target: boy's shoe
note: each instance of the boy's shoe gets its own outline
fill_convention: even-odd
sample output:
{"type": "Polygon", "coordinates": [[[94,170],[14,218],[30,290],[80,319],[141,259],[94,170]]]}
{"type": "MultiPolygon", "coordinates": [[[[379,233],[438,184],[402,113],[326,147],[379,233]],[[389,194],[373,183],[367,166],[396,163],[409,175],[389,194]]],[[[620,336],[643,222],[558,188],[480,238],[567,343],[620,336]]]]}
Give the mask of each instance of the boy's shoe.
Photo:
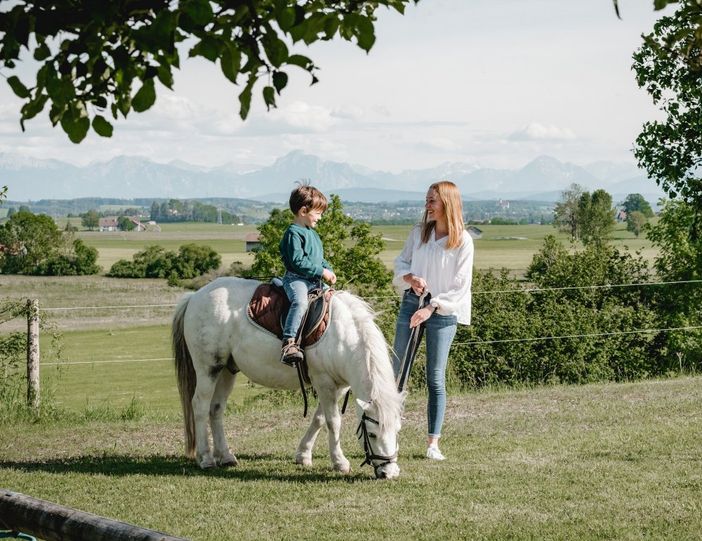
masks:
{"type": "Polygon", "coordinates": [[[426,458],[433,460],[441,461],[445,460],[445,456],[441,452],[437,446],[432,445],[427,448],[426,454],[426,458]]]}
{"type": "Polygon", "coordinates": [[[303,353],[299,346],[296,343],[294,339],[291,338],[284,341],[283,343],[280,361],[284,364],[291,366],[295,366],[299,362],[303,360],[303,353]]]}

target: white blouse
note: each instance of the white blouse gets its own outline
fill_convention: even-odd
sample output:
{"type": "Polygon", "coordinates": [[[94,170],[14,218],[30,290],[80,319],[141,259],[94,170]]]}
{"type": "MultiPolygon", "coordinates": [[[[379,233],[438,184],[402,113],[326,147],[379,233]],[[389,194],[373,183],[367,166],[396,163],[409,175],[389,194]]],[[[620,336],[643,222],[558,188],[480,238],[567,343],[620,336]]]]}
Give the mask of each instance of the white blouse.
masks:
{"type": "Polygon", "coordinates": [[[409,273],[422,278],[427,282],[427,288],[431,295],[431,304],[435,306],[439,315],[456,315],[458,323],[468,325],[471,321],[471,288],[474,247],[472,237],[464,230],[460,247],[448,250],[445,247],[448,235],[436,241],[434,230],[426,244],[421,242],[421,225],[416,225],[410,234],[401,253],[395,260],[393,284],[403,290],[408,289],[409,284],[403,280],[403,276],[409,273]]]}

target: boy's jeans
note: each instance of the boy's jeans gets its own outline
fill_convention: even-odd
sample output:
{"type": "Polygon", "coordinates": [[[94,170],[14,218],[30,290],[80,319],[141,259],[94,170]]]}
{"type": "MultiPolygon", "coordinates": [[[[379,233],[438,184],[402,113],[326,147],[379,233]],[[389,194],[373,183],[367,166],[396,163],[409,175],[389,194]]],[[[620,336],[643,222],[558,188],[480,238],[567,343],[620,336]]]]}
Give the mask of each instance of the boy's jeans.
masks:
{"type": "MultiPolygon", "coordinates": [[[[448,359],[449,350],[457,330],[457,319],[455,315],[443,316],[435,312],[425,323],[426,349],[426,372],[428,395],[427,415],[428,419],[428,435],[432,437],[440,437],[446,406],[445,373],[448,359]]],[[[411,317],[419,308],[419,297],[410,289],[404,293],[398,316],[393,351],[393,367],[396,378],[400,369],[402,357],[405,353],[411,334],[409,323],[411,317]]]]}
{"type": "Polygon", "coordinates": [[[308,307],[308,293],[314,288],[319,286],[319,280],[311,280],[287,271],[283,277],[283,286],[287,296],[290,301],[290,308],[286,318],[283,333],[283,340],[296,337],[304,315],[308,307]]]}

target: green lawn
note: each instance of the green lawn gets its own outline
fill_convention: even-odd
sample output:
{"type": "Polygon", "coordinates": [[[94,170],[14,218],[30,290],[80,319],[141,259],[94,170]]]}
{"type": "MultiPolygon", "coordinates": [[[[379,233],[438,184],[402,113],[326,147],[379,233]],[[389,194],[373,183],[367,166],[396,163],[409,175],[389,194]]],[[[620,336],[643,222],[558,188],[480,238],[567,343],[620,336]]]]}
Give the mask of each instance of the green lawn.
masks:
{"type": "Polygon", "coordinates": [[[306,425],[299,403],[275,406],[263,400],[226,416],[226,433],[241,463],[235,468],[202,472],[182,456],[182,431],[179,419],[148,413],[139,421],[14,424],[1,426],[0,487],[194,540],[318,539],[323,540],[411,539],[542,540],[687,540],[698,539],[702,528],[702,377],[685,377],[662,381],[478,392],[450,396],[442,447],[448,459],[438,464],[424,460],[425,400],[421,391],[410,395],[400,436],[400,479],[391,482],[373,481],[370,467],[358,468],[363,456],[354,436],[356,422],[349,411],[343,421],[342,444],[354,470],[347,477],[330,471],[325,433],[320,436],[312,468],[304,469],[291,463],[295,447],[306,425]]]}

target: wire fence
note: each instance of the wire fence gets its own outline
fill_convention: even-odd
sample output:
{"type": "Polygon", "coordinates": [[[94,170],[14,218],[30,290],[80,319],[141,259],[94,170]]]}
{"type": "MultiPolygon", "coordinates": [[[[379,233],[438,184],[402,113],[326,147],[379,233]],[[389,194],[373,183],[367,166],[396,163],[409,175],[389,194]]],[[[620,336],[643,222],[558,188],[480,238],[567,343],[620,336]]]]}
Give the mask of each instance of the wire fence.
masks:
{"type": "MultiPolygon", "coordinates": [[[[677,332],[688,332],[702,329],[702,325],[691,325],[687,326],[638,329],[606,332],[557,335],[488,340],[473,340],[453,343],[462,346],[518,343],[608,337],[638,334],[647,334],[677,332]]],[[[585,290],[596,290],[622,288],[665,286],[689,284],[701,284],[702,280],[668,281],[580,286],[574,286],[543,288],[518,288],[503,290],[474,291],[472,295],[513,294],[523,294],[585,290]]],[[[104,310],[126,310],[164,308],[174,308],[178,303],[158,303],[160,304],[84,306],[39,308],[41,312],[54,313],[77,311],[104,310]]],[[[60,361],[41,363],[46,366],[57,365],[119,363],[161,362],[171,358],[149,358],[147,359],[118,359],[94,361],[60,361]]],[[[366,296],[365,300],[399,299],[398,295],[366,296]]]]}

